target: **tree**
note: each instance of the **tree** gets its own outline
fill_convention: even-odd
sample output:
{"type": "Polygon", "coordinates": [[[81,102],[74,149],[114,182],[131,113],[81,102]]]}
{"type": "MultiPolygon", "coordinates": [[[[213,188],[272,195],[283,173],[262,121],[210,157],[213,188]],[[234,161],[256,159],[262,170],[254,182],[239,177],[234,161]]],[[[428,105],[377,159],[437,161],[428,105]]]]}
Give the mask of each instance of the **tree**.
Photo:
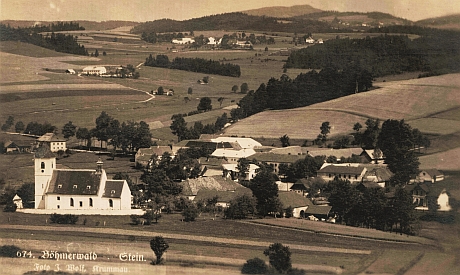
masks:
{"type": "Polygon", "coordinates": [[[361,138],[361,142],[363,145],[365,149],[374,149],[377,145],[377,143],[380,131],[380,120],[376,119],[369,119],[365,121],[366,126],[366,130],[362,133],[361,138]]]}
{"type": "Polygon", "coordinates": [[[184,209],[182,213],[183,217],[184,217],[184,221],[188,222],[193,221],[197,218],[199,214],[199,210],[195,204],[190,202],[191,203],[186,204],[184,209]]]}
{"type": "Polygon", "coordinates": [[[261,170],[250,182],[249,187],[252,190],[253,194],[257,201],[257,209],[259,214],[265,216],[270,213],[276,213],[279,209],[278,191],[278,187],[276,183],[276,175],[269,171],[265,170],[261,170]]]}
{"type": "Polygon", "coordinates": [[[238,171],[238,177],[240,180],[244,180],[245,179],[248,172],[249,172],[250,164],[249,160],[246,158],[242,158],[238,159],[237,165],[236,167],[238,171]]]}
{"type": "Polygon", "coordinates": [[[70,121],[64,125],[62,129],[62,133],[64,137],[64,138],[68,139],[70,137],[75,136],[76,132],[76,126],[72,124],[72,121],[70,121]]]}
{"type": "Polygon", "coordinates": [[[156,257],[156,261],[153,263],[152,261],[152,264],[156,264],[157,265],[162,263],[163,261],[162,257],[169,247],[169,245],[164,239],[162,236],[157,236],[150,240],[150,247],[154,253],[156,257]]]}
{"type": "Polygon", "coordinates": [[[241,272],[243,274],[266,274],[268,270],[268,268],[264,260],[261,259],[256,257],[257,258],[249,259],[243,266],[241,272]]]}
{"type": "Polygon", "coordinates": [[[238,90],[238,86],[237,85],[233,85],[232,88],[232,92],[236,93],[238,90]]]}
{"type": "Polygon", "coordinates": [[[160,87],[158,87],[157,91],[157,95],[163,95],[164,93],[164,89],[161,85],[160,87]]]}
{"type": "Polygon", "coordinates": [[[13,116],[9,116],[3,125],[2,124],[1,130],[3,131],[7,131],[10,127],[14,125],[14,118],[13,116]]]}
{"type": "Polygon", "coordinates": [[[29,207],[33,207],[33,203],[30,203],[34,201],[35,187],[36,186],[32,183],[25,183],[21,185],[21,186],[17,191],[18,196],[22,199],[24,207],[29,208],[29,207]]]}
{"type": "Polygon", "coordinates": [[[192,87],[188,87],[188,89],[187,93],[190,95],[194,94],[193,93],[193,91],[192,87]]]}
{"type": "Polygon", "coordinates": [[[22,132],[25,128],[25,126],[23,122],[22,121],[18,121],[15,125],[15,131],[18,133],[22,132]]]}
{"type": "Polygon", "coordinates": [[[331,127],[329,122],[323,122],[320,128],[321,132],[320,134],[321,134],[322,140],[324,143],[327,139],[327,136],[330,132],[331,127]]]}
{"type": "Polygon", "coordinates": [[[80,140],[86,141],[86,145],[87,147],[91,147],[91,135],[90,131],[86,128],[78,128],[78,130],[76,132],[76,137],[79,141],[80,140]]]}
{"type": "Polygon", "coordinates": [[[377,145],[383,153],[385,157],[385,161],[388,165],[388,167],[394,174],[391,181],[392,185],[403,185],[409,182],[411,175],[416,175],[418,172],[419,163],[418,158],[413,150],[415,141],[414,141],[412,128],[402,120],[387,120],[382,124],[382,128],[378,137],[377,145]]]}
{"type": "Polygon", "coordinates": [[[197,110],[200,111],[204,111],[204,112],[212,110],[212,102],[210,98],[208,97],[204,97],[200,99],[200,102],[198,106],[197,105],[197,110]]]}
{"type": "Polygon", "coordinates": [[[107,54],[104,50],[103,52],[103,56],[106,56],[107,54]]]}
{"type": "Polygon", "coordinates": [[[98,49],[96,49],[94,55],[96,57],[100,56],[99,55],[98,49]]]}
{"type": "Polygon", "coordinates": [[[290,146],[290,142],[289,141],[290,139],[288,135],[286,134],[282,136],[278,139],[281,141],[282,145],[282,147],[286,147],[290,146]]]}
{"type": "Polygon", "coordinates": [[[225,98],[223,97],[219,97],[217,101],[220,103],[220,108],[225,98]]]}
{"type": "Polygon", "coordinates": [[[184,139],[185,139],[186,135],[187,130],[188,132],[187,125],[187,124],[181,114],[177,114],[179,115],[173,115],[171,118],[172,122],[170,126],[170,128],[174,134],[178,137],[178,142],[179,142],[184,139]]]}
{"type": "Polygon", "coordinates": [[[96,127],[93,132],[92,134],[100,141],[101,141],[101,149],[104,140],[107,144],[107,142],[109,138],[109,132],[108,132],[110,124],[113,119],[112,117],[108,115],[105,111],[102,111],[98,118],[96,118],[96,127]]]}
{"type": "Polygon", "coordinates": [[[244,84],[241,84],[240,88],[240,92],[243,94],[246,94],[249,90],[248,84],[246,83],[242,83],[244,84]]]}
{"type": "Polygon", "coordinates": [[[264,255],[269,257],[269,261],[270,265],[276,269],[277,271],[281,273],[286,272],[292,268],[291,258],[291,254],[290,250],[288,246],[284,246],[280,243],[273,243],[264,251],[264,255]]]}
{"type": "Polygon", "coordinates": [[[226,209],[225,213],[225,217],[231,219],[244,219],[248,217],[249,215],[253,216],[256,212],[256,201],[254,197],[246,195],[243,195],[236,198],[230,202],[230,206],[226,209]]]}
{"type": "Polygon", "coordinates": [[[206,77],[203,77],[202,81],[204,82],[202,83],[208,84],[209,82],[209,76],[204,76],[206,77]]]}

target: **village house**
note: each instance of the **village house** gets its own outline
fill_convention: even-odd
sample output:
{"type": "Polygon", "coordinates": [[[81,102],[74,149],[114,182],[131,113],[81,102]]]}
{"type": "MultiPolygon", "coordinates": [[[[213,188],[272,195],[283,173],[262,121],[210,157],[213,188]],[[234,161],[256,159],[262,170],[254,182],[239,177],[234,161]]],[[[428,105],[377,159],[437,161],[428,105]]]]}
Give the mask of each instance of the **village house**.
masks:
{"type": "Polygon", "coordinates": [[[226,191],[222,191],[211,189],[213,190],[207,189],[203,189],[199,190],[193,201],[200,202],[198,201],[204,202],[217,197],[217,201],[215,206],[224,208],[228,208],[233,200],[241,196],[245,195],[252,198],[252,191],[248,188],[242,186],[234,188],[236,190],[226,191]]]}
{"type": "Polygon", "coordinates": [[[190,200],[194,200],[200,190],[209,190],[222,191],[235,192],[239,188],[243,187],[243,186],[230,179],[225,178],[221,176],[214,176],[210,177],[200,177],[192,179],[188,179],[179,183],[183,186],[182,195],[187,197],[190,200]]]}
{"type": "Polygon", "coordinates": [[[67,69],[65,72],[68,74],[76,74],[75,70],[73,69],[67,69]]]}
{"type": "MultiPolygon", "coordinates": [[[[222,164],[223,172],[224,177],[230,178],[237,181],[239,177],[239,169],[237,168],[237,164],[222,164]]],[[[249,164],[248,170],[245,174],[245,177],[242,179],[248,181],[253,179],[256,175],[260,167],[254,164],[249,164]]]]}
{"type": "Polygon", "coordinates": [[[385,159],[385,158],[381,150],[377,149],[376,150],[372,149],[368,149],[370,150],[363,150],[361,154],[361,156],[365,158],[366,159],[368,163],[381,164],[383,164],[385,159]]]}
{"type": "Polygon", "coordinates": [[[223,148],[217,148],[211,155],[211,156],[220,158],[224,158],[230,163],[236,163],[242,158],[247,158],[257,153],[252,149],[243,149],[239,150],[223,148]]]}
{"type": "Polygon", "coordinates": [[[367,172],[367,168],[360,166],[357,164],[347,163],[349,164],[335,164],[325,163],[320,169],[317,173],[318,177],[322,178],[326,181],[330,181],[337,177],[338,179],[347,180],[351,183],[358,183],[362,181],[366,172],[367,172]]]}
{"type": "Polygon", "coordinates": [[[34,163],[35,169],[35,198],[34,209],[50,210],[61,212],[68,210],[72,213],[84,214],[95,210],[104,212],[102,211],[127,210],[131,210],[131,192],[126,180],[112,180],[108,179],[101,160],[97,162],[96,169],[56,169],[56,157],[45,145],[36,150],[34,163]]]}
{"type": "Polygon", "coordinates": [[[271,166],[272,167],[275,174],[279,175],[280,165],[284,164],[287,165],[291,164],[306,157],[305,155],[293,155],[285,154],[263,153],[258,153],[256,154],[251,156],[251,159],[255,159],[260,162],[264,162],[271,166]]]}
{"type": "Polygon", "coordinates": [[[171,156],[171,158],[174,158],[179,148],[171,146],[152,146],[149,148],[139,148],[135,155],[135,161],[136,165],[139,165],[143,167],[147,167],[153,155],[156,155],[157,158],[156,161],[162,160],[161,159],[164,153],[169,153],[171,156]]]}
{"type": "Polygon", "coordinates": [[[311,37],[307,37],[309,38],[306,38],[305,42],[308,44],[314,44],[315,42],[315,40],[311,37]]]}
{"type": "Polygon", "coordinates": [[[410,193],[413,199],[413,202],[416,207],[415,210],[429,210],[430,205],[436,206],[437,211],[449,211],[452,209],[449,203],[449,195],[445,188],[437,186],[429,182],[421,182],[423,183],[410,184],[405,186],[405,190],[410,193]]]}
{"type": "Polygon", "coordinates": [[[223,176],[224,171],[223,170],[223,165],[228,163],[225,159],[221,158],[207,157],[201,157],[198,161],[200,165],[200,171],[202,172],[199,174],[203,177],[219,176],[223,176]]]}
{"type": "Polygon", "coordinates": [[[42,146],[45,145],[49,147],[51,151],[52,152],[56,152],[61,151],[59,150],[65,151],[67,150],[66,143],[66,139],[60,136],[53,133],[47,133],[42,136],[38,138],[37,143],[38,141],[38,146],[42,146]]]}
{"type": "Polygon", "coordinates": [[[418,181],[423,182],[431,182],[433,183],[438,182],[444,180],[444,174],[438,170],[436,169],[424,169],[426,170],[421,170],[417,177],[418,181]]]}
{"type": "Polygon", "coordinates": [[[289,146],[287,147],[275,148],[269,151],[270,153],[277,154],[298,155],[304,155],[306,156],[308,152],[308,148],[299,146],[289,146]]]}
{"type": "Polygon", "coordinates": [[[32,151],[33,145],[35,142],[36,141],[26,140],[17,140],[15,141],[11,141],[7,143],[5,148],[6,153],[29,153],[32,151]]]}
{"type": "Polygon", "coordinates": [[[293,209],[293,217],[298,218],[302,218],[306,217],[305,212],[309,207],[313,205],[311,201],[307,198],[294,192],[285,192],[281,191],[278,193],[278,197],[282,205],[284,211],[290,207],[293,209]]]}

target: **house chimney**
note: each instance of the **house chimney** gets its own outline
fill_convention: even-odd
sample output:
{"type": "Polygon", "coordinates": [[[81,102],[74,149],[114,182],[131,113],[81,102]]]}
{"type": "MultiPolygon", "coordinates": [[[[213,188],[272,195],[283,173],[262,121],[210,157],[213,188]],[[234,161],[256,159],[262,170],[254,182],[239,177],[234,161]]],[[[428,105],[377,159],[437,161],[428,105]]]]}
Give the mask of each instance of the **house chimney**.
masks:
{"type": "Polygon", "coordinates": [[[97,166],[96,173],[101,174],[99,173],[103,173],[102,172],[103,163],[100,157],[97,162],[97,166]]]}

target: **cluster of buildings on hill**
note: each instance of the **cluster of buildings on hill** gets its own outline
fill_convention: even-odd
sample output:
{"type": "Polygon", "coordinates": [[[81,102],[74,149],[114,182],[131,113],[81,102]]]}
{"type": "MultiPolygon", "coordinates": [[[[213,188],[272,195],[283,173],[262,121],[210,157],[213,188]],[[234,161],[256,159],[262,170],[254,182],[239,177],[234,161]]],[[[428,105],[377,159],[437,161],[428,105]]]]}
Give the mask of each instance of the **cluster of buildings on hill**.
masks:
{"type": "MultiPolygon", "coordinates": [[[[88,66],[83,68],[78,74],[80,77],[81,75],[88,76],[110,77],[113,78],[128,78],[133,77],[133,72],[131,71],[126,67],[124,67],[120,65],[121,66],[88,66]]],[[[65,71],[66,74],[68,74],[74,75],[78,73],[73,69],[70,68],[65,71]]]]}
{"type": "MultiPolygon", "coordinates": [[[[174,158],[180,148],[201,147],[207,148],[212,152],[209,157],[203,157],[199,159],[201,175],[197,178],[187,179],[181,183],[183,187],[182,195],[194,201],[206,200],[218,197],[217,205],[227,208],[232,200],[244,194],[252,195],[251,190],[241,185],[238,181],[243,180],[249,181],[255,177],[260,167],[251,163],[243,179],[239,173],[237,163],[242,158],[253,159],[271,166],[281,179],[280,166],[291,164],[308,156],[334,156],[338,163],[324,163],[317,173],[317,178],[300,179],[296,182],[277,182],[279,189],[279,199],[285,208],[292,206],[294,217],[312,217],[327,220],[331,213],[327,198],[319,194],[310,194],[312,186],[317,179],[327,182],[336,178],[347,180],[359,189],[368,188],[382,188],[387,187],[392,174],[384,163],[384,156],[375,152],[358,148],[339,149],[319,148],[312,149],[307,147],[293,146],[278,148],[265,146],[250,138],[244,138],[203,135],[199,140],[186,140],[174,146],[153,146],[149,148],[140,148],[135,156],[136,165],[147,167],[153,155],[160,157],[166,152],[174,158]],[[361,159],[361,163],[341,163],[341,161],[357,156],[361,159]]],[[[39,213],[59,212],[84,213],[131,214],[142,210],[132,209],[132,195],[126,180],[108,180],[102,161],[98,161],[94,169],[58,169],[54,152],[67,148],[64,140],[52,134],[46,134],[38,139],[38,143],[27,152],[34,150],[35,196],[35,207],[39,213]]],[[[448,192],[436,184],[444,179],[444,175],[436,169],[421,170],[406,188],[412,196],[418,210],[428,210],[429,198],[437,200],[440,211],[450,211],[448,192]]]]}
{"type": "MultiPolygon", "coordinates": [[[[251,48],[254,46],[253,45],[250,41],[244,40],[231,39],[228,43],[228,45],[230,45],[234,46],[238,48],[251,48]]],[[[177,45],[189,45],[195,43],[195,39],[193,38],[187,38],[185,38],[187,37],[174,39],[170,42],[177,45]]],[[[208,37],[207,39],[206,37],[206,45],[213,47],[221,45],[222,43],[223,38],[208,37]]]]}

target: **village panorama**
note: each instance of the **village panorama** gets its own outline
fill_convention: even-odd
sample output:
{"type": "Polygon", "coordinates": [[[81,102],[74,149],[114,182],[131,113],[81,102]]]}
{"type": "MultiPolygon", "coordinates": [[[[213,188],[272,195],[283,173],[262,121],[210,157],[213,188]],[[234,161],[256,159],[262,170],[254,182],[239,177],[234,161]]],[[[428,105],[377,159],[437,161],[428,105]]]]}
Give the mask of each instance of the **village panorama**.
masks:
{"type": "Polygon", "coordinates": [[[460,15],[413,21],[381,12],[327,11],[304,5],[291,7],[272,7],[179,20],[165,19],[144,22],[126,21],[51,21],[1,20],[0,25],[0,166],[0,262],[3,274],[425,274],[457,274],[460,270],[460,214],[460,15]]]}

